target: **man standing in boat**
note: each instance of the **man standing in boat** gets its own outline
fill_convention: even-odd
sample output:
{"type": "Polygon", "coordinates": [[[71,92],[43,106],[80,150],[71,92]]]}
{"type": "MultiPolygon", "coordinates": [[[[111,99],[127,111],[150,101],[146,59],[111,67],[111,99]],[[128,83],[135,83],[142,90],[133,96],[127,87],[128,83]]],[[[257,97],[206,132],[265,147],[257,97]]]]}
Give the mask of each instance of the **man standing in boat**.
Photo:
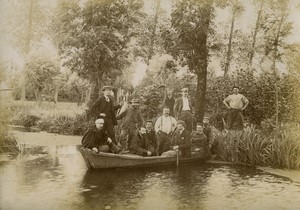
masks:
{"type": "Polygon", "coordinates": [[[174,111],[175,115],[178,120],[182,120],[185,122],[186,126],[186,130],[190,132],[191,134],[193,126],[192,106],[191,100],[188,97],[188,88],[182,88],[182,97],[178,98],[175,103],[174,107],[174,111]]]}
{"type": "Polygon", "coordinates": [[[170,112],[170,114],[173,118],[174,116],[174,112],[175,98],[174,98],[172,90],[167,90],[167,93],[163,103],[164,106],[169,108],[170,112]]]}
{"type": "Polygon", "coordinates": [[[147,138],[146,129],[145,127],[141,127],[139,130],[139,132],[134,136],[132,140],[131,153],[136,154],[142,156],[151,156],[155,155],[155,151],[154,149],[149,143],[147,138]]]}
{"type": "Polygon", "coordinates": [[[233,94],[232,94],[225,98],[223,102],[228,109],[229,109],[227,117],[227,123],[228,129],[233,129],[234,123],[237,123],[237,129],[239,130],[243,130],[243,118],[242,111],[248,106],[249,102],[249,100],[243,95],[239,93],[239,88],[238,86],[234,86],[233,89],[233,94]]]}
{"type": "Polygon", "coordinates": [[[133,137],[137,132],[139,127],[141,127],[143,124],[142,116],[140,112],[139,105],[139,101],[136,99],[134,99],[129,102],[131,103],[129,107],[128,107],[126,111],[117,116],[117,119],[123,119],[121,126],[121,131],[119,139],[120,144],[121,142],[122,147],[128,150],[131,146],[131,140],[133,137]]]}
{"type": "Polygon", "coordinates": [[[114,103],[111,97],[110,98],[112,89],[110,86],[105,86],[102,88],[103,94],[103,96],[97,99],[93,105],[91,106],[91,110],[96,112],[97,116],[98,119],[99,115],[101,117],[105,120],[104,128],[107,132],[109,137],[115,142],[115,138],[114,125],[117,125],[117,122],[115,114],[115,110],[119,108],[120,106],[121,105],[115,106],[114,107],[114,103]]]}
{"type": "Polygon", "coordinates": [[[95,125],[86,132],[82,139],[82,145],[84,148],[88,148],[96,152],[108,152],[119,153],[121,150],[112,140],[104,129],[104,119],[100,118],[95,121],[95,125]]]}
{"type": "Polygon", "coordinates": [[[173,132],[175,130],[177,121],[176,120],[174,117],[170,116],[170,109],[167,107],[166,106],[163,110],[163,115],[157,118],[156,122],[155,123],[155,132],[157,133],[158,147],[158,154],[160,155],[164,152],[168,151],[171,141],[171,135],[173,132]]]}

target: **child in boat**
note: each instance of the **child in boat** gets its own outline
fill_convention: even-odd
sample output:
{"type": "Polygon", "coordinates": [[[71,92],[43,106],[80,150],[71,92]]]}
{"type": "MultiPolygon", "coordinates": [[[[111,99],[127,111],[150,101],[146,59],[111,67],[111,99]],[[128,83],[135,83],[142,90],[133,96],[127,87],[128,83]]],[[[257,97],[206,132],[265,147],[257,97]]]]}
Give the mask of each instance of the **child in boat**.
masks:
{"type": "Polygon", "coordinates": [[[111,138],[109,138],[107,132],[103,129],[104,125],[104,119],[100,118],[95,121],[95,125],[86,132],[82,139],[82,145],[84,148],[88,148],[96,152],[107,152],[120,153],[122,148],[118,147],[115,143],[114,144],[111,138]]]}

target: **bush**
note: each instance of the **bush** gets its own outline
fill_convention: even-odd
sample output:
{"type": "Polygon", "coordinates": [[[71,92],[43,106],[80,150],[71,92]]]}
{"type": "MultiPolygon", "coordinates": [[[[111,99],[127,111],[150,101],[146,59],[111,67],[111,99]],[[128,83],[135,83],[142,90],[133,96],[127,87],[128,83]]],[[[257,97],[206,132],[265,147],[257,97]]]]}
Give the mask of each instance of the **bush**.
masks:
{"type": "Polygon", "coordinates": [[[246,163],[247,164],[262,166],[270,166],[279,168],[298,169],[300,168],[300,136],[299,132],[300,126],[293,124],[282,124],[279,130],[276,130],[268,134],[261,131],[253,127],[249,127],[242,131],[231,131],[221,132],[216,134],[216,140],[218,144],[217,153],[220,159],[225,161],[246,163]]]}
{"type": "Polygon", "coordinates": [[[6,110],[10,110],[6,107],[1,107],[0,105],[0,153],[18,153],[19,151],[16,140],[15,140],[13,136],[9,134],[7,126],[8,120],[12,113],[6,110]]]}

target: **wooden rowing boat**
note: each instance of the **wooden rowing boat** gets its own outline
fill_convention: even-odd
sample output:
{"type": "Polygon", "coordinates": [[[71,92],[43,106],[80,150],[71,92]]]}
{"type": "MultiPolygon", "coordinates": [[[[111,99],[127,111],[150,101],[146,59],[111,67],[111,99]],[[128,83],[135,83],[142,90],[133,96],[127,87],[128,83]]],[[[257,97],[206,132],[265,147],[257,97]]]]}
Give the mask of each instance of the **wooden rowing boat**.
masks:
{"type": "MultiPolygon", "coordinates": [[[[130,154],[119,154],[105,153],[101,152],[97,153],[88,149],[84,148],[80,148],[80,152],[84,159],[88,168],[95,169],[121,168],[127,168],[148,167],[161,166],[176,165],[177,159],[176,157],[159,157],[161,156],[146,157],[130,154]]],[[[193,153],[191,157],[187,158],[179,157],[179,161],[180,165],[194,163],[200,163],[204,162],[207,158],[207,156],[204,152],[200,151],[201,152],[193,153]]]]}

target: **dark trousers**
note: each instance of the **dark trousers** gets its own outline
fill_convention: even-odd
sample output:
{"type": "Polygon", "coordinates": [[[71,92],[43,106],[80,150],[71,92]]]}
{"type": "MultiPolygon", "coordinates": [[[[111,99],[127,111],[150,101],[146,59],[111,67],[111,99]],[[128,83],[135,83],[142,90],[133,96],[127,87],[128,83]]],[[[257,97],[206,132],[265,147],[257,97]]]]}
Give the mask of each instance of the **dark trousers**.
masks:
{"type": "Polygon", "coordinates": [[[234,127],[235,122],[237,125],[236,124],[237,129],[242,130],[243,128],[243,119],[242,110],[236,109],[231,108],[228,112],[227,121],[228,129],[233,129],[234,127]]]}
{"type": "Polygon", "coordinates": [[[193,124],[193,119],[191,111],[181,111],[181,113],[179,119],[179,120],[183,120],[185,122],[186,126],[185,128],[190,132],[192,132],[193,124]]]}
{"type": "Polygon", "coordinates": [[[157,135],[158,143],[158,155],[161,155],[162,153],[167,151],[171,149],[170,148],[171,141],[170,137],[167,133],[163,132],[159,132],[157,135]]]}
{"type": "Polygon", "coordinates": [[[133,137],[137,132],[137,128],[133,127],[135,126],[130,126],[130,127],[126,129],[122,129],[119,137],[119,141],[123,148],[127,149],[128,151],[131,147],[131,141],[133,137]]]}
{"type": "Polygon", "coordinates": [[[105,129],[108,135],[112,140],[112,141],[116,143],[115,139],[115,135],[113,121],[111,119],[107,118],[103,119],[105,120],[104,127],[104,131],[105,129]]]}

